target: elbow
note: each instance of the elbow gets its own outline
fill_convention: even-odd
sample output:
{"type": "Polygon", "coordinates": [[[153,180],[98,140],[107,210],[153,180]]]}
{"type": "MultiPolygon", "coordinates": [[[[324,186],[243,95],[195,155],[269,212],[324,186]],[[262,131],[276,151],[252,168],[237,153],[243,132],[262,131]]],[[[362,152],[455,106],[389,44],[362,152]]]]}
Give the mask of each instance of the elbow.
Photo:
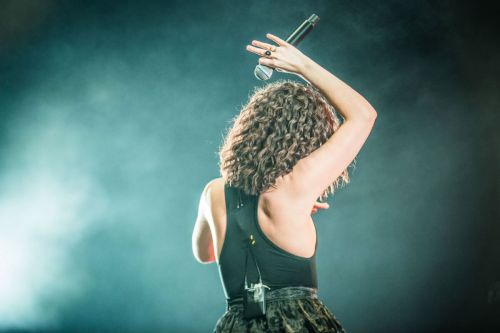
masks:
{"type": "Polygon", "coordinates": [[[209,264],[214,262],[215,258],[213,253],[211,250],[207,251],[203,251],[199,248],[197,244],[193,244],[192,249],[193,255],[197,262],[201,264],[209,264]]]}
{"type": "Polygon", "coordinates": [[[368,118],[369,121],[374,122],[376,120],[377,116],[377,113],[373,107],[369,113],[368,118]]]}
{"type": "Polygon", "coordinates": [[[369,104],[364,108],[363,112],[367,120],[371,121],[375,121],[377,117],[377,113],[376,111],[370,103],[366,103],[369,104]]]}
{"type": "Polygon", "coordinates": [[[214,262],[215,262],[215,258],[211,257],[212,256],[207,257],[195,256],[196,259],[198,263],[203,264],[210,264],[214,262]]]}
{"type": "Polygon", "coordinates": [[[200,264],[207,264],[207,261],[202,259],[203,258],[197,257],[195,255],[196,261],[200,264]]]}
{"type": "Polygon", "coordinates": [[[377,117],[377,112],[373,109],[365,109],[361,112],[358,112],[356,116],[352,117],[347,117],[344,119],[354,121],[365,124],[372,125],[375,121],[377,117]]]}
{"type": "Polygon", "coordinates": [[[193,249],[193,255],[195,259],[198,263],[203,263],[203,259],[195,249],[193,249]]]}
{"type": "Polygon", "coordinates": [[[344,118],[347,120],[351,120],[358,121],[364,123],[372,123],[376,120],[377,116],[377,114],[376,110],[372,107],[370,103],[366,101],[364,101],[364,103],[359,104],[355,106],[354,105],[355,111],[356,112],[351,112],[353,113],[348,116],[344,118]]]}
{"type": "Polygon", "coordinates": [[[209,263],[209,258],[204,256],[197,252],[193,251],[193,254],[195,258],[198,263],[203,264],[209,263]]]}
{"type": "Polygon", "coordinates": [[[198,263],[204,263],[204,259],[197,243],[197,242],[193,236],[192,245],[192,253],[194,257],[198,263]]]}

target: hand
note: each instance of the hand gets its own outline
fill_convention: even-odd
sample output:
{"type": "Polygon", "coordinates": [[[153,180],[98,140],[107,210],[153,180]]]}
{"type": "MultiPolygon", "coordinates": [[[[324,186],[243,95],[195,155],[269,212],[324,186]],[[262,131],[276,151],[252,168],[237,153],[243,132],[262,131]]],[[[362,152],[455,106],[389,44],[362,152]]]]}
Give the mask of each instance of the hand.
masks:
{"type": "Polygon", "coordinates": [[[323,203],[319,202],[315,202],[315,203],[312,209],[311,214],[311,215],[316,213],[318,210],[319,209],[327,209],[329,208],[329,204],[326,202],[323,203]]]}
{"type": "Polygon", "coordinates": [[[262,42],[256,40],[252,41],[252,45],[247,45],[246,49],[251,52],[261,56],[258,61],[261,64],[272,68],[280,72],[293,73],[293,74],[302,75],[304,67],[310,59],[306,56],[294,46],[290,44],[278,37],[269,33],[265,36],[275,42],[278,46],[262,42]],[[268,56],[264,54],[267,50],[271,51],[271,55],[268,56]]]}

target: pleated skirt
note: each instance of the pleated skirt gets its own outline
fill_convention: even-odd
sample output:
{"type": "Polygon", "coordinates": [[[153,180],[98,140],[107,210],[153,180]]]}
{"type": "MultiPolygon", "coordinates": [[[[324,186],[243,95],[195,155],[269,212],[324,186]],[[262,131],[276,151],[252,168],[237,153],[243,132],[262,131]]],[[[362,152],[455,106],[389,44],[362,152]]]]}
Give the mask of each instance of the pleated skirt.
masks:
{"type": "Polygon", "coordinates": [[[226,311],[218,320],[214,328],[213,333],[247,333],[278,332],[288,333],[325,332],[346,333],[341,324],[323,302],[318,298],[317,289],[305,287],[286,287],[267,292],[266,298],[266,315],[259,318],[245,319],[243,315],[243,304],[238,299],[227,304],[226,311]]]}

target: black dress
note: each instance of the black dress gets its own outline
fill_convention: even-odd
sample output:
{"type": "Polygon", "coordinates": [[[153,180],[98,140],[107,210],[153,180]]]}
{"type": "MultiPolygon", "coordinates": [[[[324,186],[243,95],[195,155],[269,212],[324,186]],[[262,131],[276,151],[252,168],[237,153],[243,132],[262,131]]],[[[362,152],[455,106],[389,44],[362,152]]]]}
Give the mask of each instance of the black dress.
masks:
{"type": "Polygon", "coordinates": [[[219,273],[226,298],[226,311],[218,320],[214,328],[213,333],[274,332],[345,332],[341,324],[318,297],[318,287],[316,269],[316,250],[312,257],[308,258],[297,256],[282,249],[266,237],[259,225],[257,218],[258,201],[259,196],[248,195],[238,189],[225,184],[224,188],[227,216],[226,233],[218,264],[219,273]],[[266,295],[266,313],[263,317],[244,319],[242,299],[246,274],[248,282],[257,282],[260,274],[263,283],[270,288],[266,295]],[[256,261],[254,266],[247,261],[249,235],[254,240],[253,253],[256,261]]]}

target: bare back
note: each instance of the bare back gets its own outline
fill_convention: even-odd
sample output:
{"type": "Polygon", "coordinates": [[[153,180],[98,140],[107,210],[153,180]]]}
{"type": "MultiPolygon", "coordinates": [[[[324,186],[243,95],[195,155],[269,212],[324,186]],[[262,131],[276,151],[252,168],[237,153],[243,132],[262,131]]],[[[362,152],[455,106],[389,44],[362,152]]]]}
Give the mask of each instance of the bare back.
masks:
{"type": "MultiPolygon", "coordinates": [[[[314,254],[316,245],[316,231],[311,214],[311,210],[315,202],[298,202],[295,195],[291,194],[289,188],[290,175],[286,175],[277,179],[276,184],[277,188],[265,192],[260,195],[258,204],[257,213],[259,226],[267,237],[277,246],[287,252],[300,257],[309,258],[314,254]]],[[[213,221],[214,230],[212,230],[212,236],[214,243],[214,253],[218,263],[225,236],[227,219],[224,192],[224,181],[221,177],[214,181],[209,198],[213,221]]]]}

